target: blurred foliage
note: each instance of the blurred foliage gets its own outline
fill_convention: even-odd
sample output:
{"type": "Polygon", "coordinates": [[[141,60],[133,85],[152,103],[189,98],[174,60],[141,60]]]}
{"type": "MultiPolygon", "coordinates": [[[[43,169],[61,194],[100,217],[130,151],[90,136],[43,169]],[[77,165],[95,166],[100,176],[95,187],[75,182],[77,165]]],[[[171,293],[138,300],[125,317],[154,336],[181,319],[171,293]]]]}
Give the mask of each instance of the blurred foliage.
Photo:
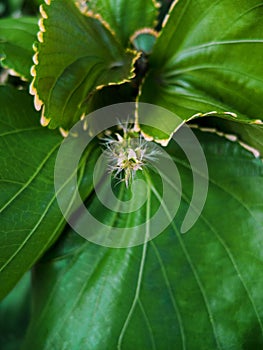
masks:
{"type": "Polygon", "coordinates": [[[15,17],[19,17],[22,15],[34,15],[38,13],[38,9],[39,5],[44,1],[42,0],[1,0],[0,3],[0,18],[6,17],[9,16],[15,17]]]}

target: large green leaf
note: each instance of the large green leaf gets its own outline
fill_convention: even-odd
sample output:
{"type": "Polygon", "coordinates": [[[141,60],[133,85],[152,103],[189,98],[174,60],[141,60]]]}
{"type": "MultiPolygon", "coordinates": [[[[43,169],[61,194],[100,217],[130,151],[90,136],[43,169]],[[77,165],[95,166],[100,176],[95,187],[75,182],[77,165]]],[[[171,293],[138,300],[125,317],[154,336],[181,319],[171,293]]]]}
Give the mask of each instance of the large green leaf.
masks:
{"type": "Polygon", "coordinates": [[[95,13],[100,15],[110,26],[122,44],[127,47],[129,42],[130,37],[137,31],[143,28],[154,28],[156,24],[157,20],[158,10],[157,2],[153,0],[128,1],[124,0],[119,1],[115,0],[88,0],[87,3],[87,8],[95,13]]]}
{"type": "Polygon", "coordinates": [[[32,57],[34,52],[33,49],[33,44],[36,39],[37,29],[38,31],[37,22],[37,18],[25,17],[23,18],[9,18],[0,20],[0,56],[3,66],[13,70],[17,74],[28,80],[31,80],[30,69],[33,64],[32,57]]]}
{"type": "Polygon", "coordinates": [[[85,110],[85,105],[91,93],[105,85],[122,83],[133,76],[133,63],[137,56],[136,52],[124,50],[110,31],[96,18],[81,13],[72,0],[51,0],[44,4],[41,8],[42,18],[40,22],[40,31],[38,35],[39,43],[34,59],[36,66],[32,69],[32,73],[35,77],[30,90],[35,96],[35,105],[38,110],[44,104],[42,112],[44,124],[48,124],[50,118],[49,128],[55,128],[60,126],[67,130],[78,121],[85,110]]]}
{"type": "MultiPolygon", "coordinates": [[[[33,109],[31,97],[23,91],[18,91],[13,88],[1,86],[0,91],[0,146],[1,152],[0,159],[1,163],[0,174],[1,189],[0,202],[1,227],[0,244],[0,299],[15,285],[18,280],[46,250],[60,233],[65,224],[61,213],[56,201],[54,186],[54,165],[57,151],[63,139],[59,133],[46,130],[39,125],[39,114],[33,109]]],[[[84,197],[90,190],[90,186],[86,182],[86,188],[82,190],[84,197]]],[[[85,167],[82,162],[81,168],[85,167]]]]}
{"type": "MultiPolygon", "coordinates": [[[[217,112],[231,112],[238,115],[226,114],[218,115],[231,120],[237,119],[242,122],[252,122],[256,120],[262,123],[263,65],[262,57],[263,53],[263,24],[261,20],[263,13],[263,6],[261,0],[225,0],[219,1],[197,0],[187,0],[185,1],[175,1],[168,20],[163,29],[157,41],[149,61],[150,70],[141,88],[140,101],[150,102],[165,107],[177,114],[180,118],[188,120],[198,113],[217,112]]],[[[167,129],[168,134],[172,133],[177,126],[176,122],[172,121],[167,129]]],[[[161,138],[161,136],[148,129],[147,134],[161,138]]]]}
{"type": "MultiPolygon", "coordinates": [[[[36,267],[33,280],[34,295],[33,300],[34,308],[31,322],[24,348],[77,350],[124,349],[190,349],[228,349],[237,350],[260,349],[263,345],[263,320],[262,297],[263,280],[262,227],[263,222],[262,207],[262,163],[237,144],[214,135],[196,132],[207,158],[209,169],[209,191],[205,208],[195,225],[184,235],[180,234],[180,227],[192,195],[193,179],[189,164],[181,150],[171,142],[168,151],[176,162],[183,184],[182,204],[174,220],[160,236],[142,246],[123,249],[115,249],[97,246],[69,231],[36,267]]],[[[151,211],[156,210],[162,188],[151,172],[152,183],[150,187],[151,195],[145,207],[131,214],[124,221],[122,215],[117,212],[110,214],[93,199],[87,203],[89,209],[110,225],[128,227],[144,221],[151,211]]],[[[119,198],[127,199],[124,193],[119,191],[119,198]]],[[[87,232],[91,232],[93,227],[87,227],[87,232]]]]}
{"type": "Polygon", "coordinates": [[[24,92],[1,86],[0,91],[1,116],[0,129],[1,169],[0,173],[1,189],[0,203],[1,207],[0,266],[0,298],[4,296],[24,273],[47,248],[60,231],[63,221],[58,207],[55,202],[53,179],[53,166],[57,150],[62,140],[60,134],[45,131],[38,123],[39,115],[32,106],[32,99],[24,92]]]}

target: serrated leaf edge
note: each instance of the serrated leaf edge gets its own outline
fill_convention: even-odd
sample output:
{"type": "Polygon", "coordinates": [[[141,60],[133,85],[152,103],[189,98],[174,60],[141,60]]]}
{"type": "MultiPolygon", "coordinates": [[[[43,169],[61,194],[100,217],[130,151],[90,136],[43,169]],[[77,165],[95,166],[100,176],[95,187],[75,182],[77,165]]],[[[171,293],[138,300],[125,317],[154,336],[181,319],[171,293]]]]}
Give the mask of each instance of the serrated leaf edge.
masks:
{"type": "MultiPolygon", "coordinates": [[[[29,90],[30,94],[34,96],[34,105],[36,110],[39,111],[42,109],[41,115],[40,124],[45,127],[50,123],[51,119],[46,117],[45,114],[44,102],[41,99],[35,86],[36,77],[37,75],[36,71],[36,67],[39,63],[38,57],[39,53],[37,46],[33,44],[33,48],[35,52],[33,56],[33,62],[34,64],[31,68],[30,73],[33,79],[30,85],[29,90]]],[[[105,86],[120,85],[127,82],[131,79],[135,77],[135,63],[141,55],[141,53],[134,50],[127,48],[124,53],[130,53],[134,55],[131,64],[130,73],[128,77],[118,82],[109,82],[109,83],[97,86],[93,90],[94,92],[100,90],[105,86]]],[[[43,33],[47,32],[46,31],[44,23],[45,20],[49,18],[42,5],[40,5],[39,10],[41,17],[38,22],[39,30],[37,34],[37,39],[40,44],[44,42],[43,33]]],[[[107,22],[103,20],[101,16],[90,11],[81,11],[79,6],[75,3],[76,7],[80,10],[81,14],[85,15],[85,16],[97,19],[114,37],[117,41],[116,35],[107,22]]],[[[62,136],[66,137],[68,131],[63,129],[62,136]]],[[[44,0],[48,6],[51,4],[52,0],[44,0]]]]}
{"type": "MultiPolygon", "coordinates": [[[[101,21],[100,22],[104,24],[105,26],[112,34],[116,39],[119,43],[119,41],[118,37],[116,33],[111,27],[107,21],[98,13],[96,13],[88,8],[88,7],[87,3],[86,6],[78,2],[76,2],[76,5],[79,9],[82,14],[93,17],[94,18],[96,18],[101,21]]],[[[158,23],[158,20],[159,10],[161,7],[161,2],[160,2],[157,0],[152,0],[152,3],[154,7],[157,11],[156,17],[153,22],[152,25],[153,28],[149,28],[150,29],[154,31],[154,32],[158,34],[154,29],[158,23]]],[[[133,38],[134,33],[130,38],[131,41],[132,36],[133,38]]],[[[140,30],[139,28],[135,33],[140,30]]]]}
{"type": "MultiPolygon", "coordinates": [[[[260,119],[252,119],[248,121],[243,121],[237,120],[238,116],[236,113],[230,111],[220,112],[216,111],[212,111],[204,113],[199,112],[191,116],[187,119],[182,121],[180,125],[176,127],[167,139],[156,139],[152,136],[144,132],[140,127],[138,112],[138,105],[142,91],[145,79],[147,78],[147,74],[142,81],[140,86],[136,100],[135,118],[134,127],[134,128],[136,132],[140,132],[144,138],[148,141],[155,141],[155,142],[160,144],[165,147],[166,146],[167,146],[173,135],[180,127],[189,121],[190,121],[197,118],[204,117],[225,115],[232,118],[233,120],[234,121],[239,122],[244,124],[255,125],[263,125],[263,121],[260,119]]],[[[180,0],[176,0],[176,2],[178,1],[180,0]]]]}
{"type": "Polygon", "coordinates": [[[156,11],[156,16],[155,20],[154,20],[152,25],[154,29],[158,24],[158,18],[160,13],[161,5],[162,7],[161,1],[156,0],[152,0],[152,2],[156,11]]]}
{"type": "MultiPolygon", "coordinates": [[[[134,128],[136,132],[140,132],[144,138],[148,141],[154,141],[159,144],[160,144],[164,147],[166,147],[171,139],[174,133],[179,129],[186,123],[194,119],[202,117],[216,116],[220,116],[224,115],[230,117],[235,121],[237,122],[236,118],[238,118],[237,114],[230,111],[220,112],[216,111],[212,111],[204,113],[197,113],[185,120],[181,120],[183,122],[172,131],[167,139],[156,139],[151,135],[148,134],[143,131],[140,127],[138,112],[138,105],[141,94],[144,81],[146,79],[146,75],[139,88],[139,91],[136,99],[136,103],[135,118],[134,128]]],[[[241,124],[259,125],[263,125],[263,121],[259,119],[254,119],[249,121],[237,121],[243,123],[241,124]]],[[[240,140],[240,144],[244,144],[243,147],[249,150],[253,149],[254,150],[254,154],[258,154],[259,151],[248,145],[247,145],[241,141],[240,140]]],[[[211,130],[212,129],[208,128],[207,129],[211,130]]]]}
{"type": "Polygon", "coordinates": [[[7,57],[4,57],[0,59],[1,65],[4,69],[6,69],[8,74],[15,77],[18,77],[23,81],[27,82],[28,80],[29,79],[22,74],[15,70],[15,69],[4,62],[6,58],[7,57]]]}
{"type": "Polygon", "coordinates": [[[150,34],[156,37],[157,38],[159,34],[157,31],[152,28],[148,27],[144,27],[142,28],[141,28],[137,30],[130,36],[129,40],[133,43],[133,42],[136,38],[138,36],[141,34],[150,34]]]}
{"type": "MultiPolygon", "coordinates": [[[[162,29],[166,26],[167,22],[168,21],[173,10],[177,4],[180,0],[174,0],[170,7],[168,12],[165,16],[162,23],[162,29]]],[[[163,31],[160,31],[160,35],[162,32],[163,31]]]]}
{"type": "Polygon", "coordinates": [[[252,153],[255,158],[260,158],[261,153],[260,152],[260,151],[255,148],[244,142],[236,135],[232,133],[231,134],[225,133],[221,131],[216,128],[204,127],[200,127],[200,126],[196,124],[193,124],[189,125],[190,128],[199,130],[206,133],[210,133],[215,134],[220,137],[224,138],[229,141],[237,143],[243,148],[252,153]]]}
{"type": "Polygon", "coordinates": [[[6,57],[5,53],[4,56],[0,58],[1,65],[3,68],[8,70],[8,75],[9,73],[12,77],[13,76],[21,78],[21,80],[27,82],[28,80],[28,78],[27,77],[16,70],[7,63],[5,62],[7,57],[6,57]]]}
{"type": "MultiPolygon", "coordinates": [[[[30,85],[29,90],[30,94],[34,96],[34,104],[36,111],[40,111],[44,103],[43,102],[40,98],[38,94],[37,90],[35,86],[36,74],[36,67],[39,63],[38,56],[38,49],[35,44],[32,49],[36,52],[33,56],[33,61],[34,65],[31,68],[30,72],[33,79],[30,85]]],[[[48,17],[43,7],[43,5],[40,5],[39,9],[40,15],[41,13],[42,18],[40,18],[38,22],[39,28],[39,32],[37,33],[37,37],[39,42],[43,43],[43,32],[45,32],[44,21],[44,20],[48,18],[48,17]]],[[[46,119],[44,122],[43,112],[42,111],[41,124],[41,125],[46,126],[47,126],[49,122],[48,123],[46,119]],[[43,121],[42,119],[43,116],[43,121]]],[[[50,5],[51,0],[45,0],[46,5],[50,5]]]]}

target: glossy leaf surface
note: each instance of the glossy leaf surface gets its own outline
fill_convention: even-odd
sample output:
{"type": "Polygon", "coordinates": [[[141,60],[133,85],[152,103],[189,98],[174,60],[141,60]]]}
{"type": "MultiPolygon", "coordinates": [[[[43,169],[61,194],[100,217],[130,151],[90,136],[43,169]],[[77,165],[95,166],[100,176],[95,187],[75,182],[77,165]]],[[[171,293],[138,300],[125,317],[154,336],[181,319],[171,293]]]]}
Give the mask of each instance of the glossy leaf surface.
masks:
{"type": "MultiPolygon", "coordinates": [[[[190,120],[195,114],[213,112],[212,115],[222,117],[233,121],[237,119],[242,122],[252,122],[257,119],[262,120],[263,68],[263,25],[261,20],[263,13],[262,1],[256,0],[227,0],[221,1],[195,0],[188,0],[184,1],[175,1],[169,16],[157,41],[149,61],[150,70],[141,88],[140,101],[153,103],[167,108],[175,113],[183,120],[190,120]],[[214,113],[215,112],[230,112],[235,113],[226,115],[214,113]]],[[[171,122],[167,129],[168,135],[177,128],[176,122],[171,122]]],[[[157,138],[163,137],[148,129],[146,133],[157,138]]]]}
{"type": "Polygon", "coordinates": [[[0,277],[1,281],[0,296],[3,297],[24,273],[48,247],[61,230],[63,222],[59,209],[55,202],[53,180],[53,168],[56,152],[63,138],[57,133],[45,131],[39,124],[39,115],[32,106],[32,99],[25,92],[17,91],[13,88],[2,86],[0,90],[1,110],[0,138],[1,160],[1,169],[0,173],[1,189],[0,203],[1,207],[0,266],[0,277]]]}
{"type": "MultiPolygon", "coordinates": [[[[262,275],[262,226],[263,222],[262,207],[262,163],[237,144],[211,134],[196,132],[206,155],[209,168],[209,190],[205,208],[195,225],[184,235],[180,234],[180,227],[192,195],[193,181],[191,169],[182,151],[170,143],[168,150],[176,162],[183,184],[182,202],[176,217],[161,235],[142,246],[123,249],[114,249],[93,245],[70,230],[37,266],[34,276],[34,312],[24,349],[30,345],[41,350],[62,347],[72,350],[83,348],[88,350],[113,349],[210,349],[258,349],[263,346],[262,275]]],[[[135,213],[129,214],[126,220],[117,212],[110,214],[93,200],[86,203],[88,208],[108,223],[126,227],[146,220],[148,213],[155,210],[161,190],[156,179],[150,187],[152,194],[147,205],[150,210],[143,208],[135,213]]],[[[120,199],[125,199],[123,193],[116,191],[120,199]]]]}
{"type": "Polygon", "coordinates": [[[111,29],[115,32],[117,37],[126,48],[129,44],[129,40],[132,35],[138,30],[147,27],[154,28],[156,24],[158,12],[157,8],[158,8],[156,0],[132,1],[118,0],[88,0],[87,3],[87,8],[92,11],[96,14],[98,14],[110,25],[111,29]]]}
{"type": "Polygon", "coordinates": [[[72,0],[52,0],[48,6],[45,2],[41,8],[42,18],[40,22],[40,31],[38,35],[39,43],[34,60],[36,64],[32,72],[35,77],[31,89],[31,93],[35,94],[35,105],[38,110],[44,104],[42,114],[45,118],[43,124],[49,124],[50,128],[62,127],[67,130],[76,123],[85,111],[85,105],[91,93],[102,86],[124,82],[133,76],[133,63],[138,55],[132,51],[125,51],[118,42],[110,31],[96,18],[82,14],[72,0]]]}
{"type": "MultiPolygon", "coordinates": [[[[1,191],[0,200],[1,229],[0,240],[0,299],[4,296],[55,240],[61,232],[65,223],[56,201],[54,186],[54,167],[57,151],[62,141],[62,137],[59,133],[47,130],[41,127],[39,123],[39,114],[34,110],[31,97],[23,91],[18,91],[13,88],[1,86],[0,91],[0,144],[1,154],[0,159],[1,163],[0,174],[1,191]]],[[[87,179],[83,195],[88,195],[90,188],[88,177],[82,173],[82,177],[87,179]]]]}
{"type": "Polygon", "coordinates": [[[17,74],[28,80],[31,80],[30,70],[33,64],[32,58],[33,54],[33,43],[35,42],[38,29],[37,24],[37,18],[23,17],[25,18],[8,18],[0,20],[0,57],[2,61],[2,65],[7,68],[11,69],[17,74]]]}

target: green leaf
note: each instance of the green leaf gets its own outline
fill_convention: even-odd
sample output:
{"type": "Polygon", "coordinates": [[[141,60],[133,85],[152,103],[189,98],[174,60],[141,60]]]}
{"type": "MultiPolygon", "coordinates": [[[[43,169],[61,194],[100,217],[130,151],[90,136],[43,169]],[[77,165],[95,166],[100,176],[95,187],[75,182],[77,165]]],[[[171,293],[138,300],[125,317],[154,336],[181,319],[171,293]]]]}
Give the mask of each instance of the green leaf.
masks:
{"type": "MultiPolygon", "coordinates": [[[[1,187],[0,204],[1,224],[0,247],[0,298],[6,295],[20,278],[25,273],[56,239],[65,225],[61,212],[57,204],[54,186],[54,167],[57,151],[63,139],[59,133],[44,129],[39,124],[39,114],[33,109],[31,97],[23,91],[18,91],[13,88],[1,86],[0,91],[0,144],[1,154],[0,159],[1,163],[0,176],[1,187]]],[[[85,199],[91,190],[89,176],[82,163],[79,168],[83,170],[80,179],[85,178],[86,184],[85,189],[81,190],[85,199]]]]}
{"type": "Polygon", "coordinates": [[[135,35],[132,36],[131,40],[133,44],[137,51],[141,51],[147,55],[149,55],[152,51],[154,45],[156,41],[157,33],[155,31],[148,28],[146,28],[136,32],[135,35]]]}
{"type": "MultiPolygon", "coordinates": [[[[34,296],[33,301],[34,309],[24,349],[31,347],[41,350],[53,348],[98,350],[103,349],[205,349],[225,349],[240,350],[259,349],[263,347],[262,270],[263,257],[262,250],[262,199],[263,187],[262,177],[263,167],[261,161],[256,159],[239,145],[212,134],[206,134],[196,131],[205,153],[209,168],[209,191],[205,207],[196,224],[184,236],[179,231],[192,196],[193,180],[192,173],[185,155],[172,141],[166,149],[175,160],[183,185],[181,205],[174,220],[160,236],[142,246],[118,249],[95,246],[70,230],[36,267],[33,280],[34,296]]],[[[125,221],[118,210],[111,213],[93,199],[87,202],[88,209],[110,225],[126,228],[146,221],[148,209],[153,212],[160,203],[161,187],[152,171],[150,188],[151,194],[145,207],[129,214],[125,221]]],[[[121,186],[114,189],[121,200],[128,199],[121,186]]],[[[90,226],[86,232],[93,231],[90,226]]]]}
{"type": "Polygon", "coordinates": [[[96,14],[100,15],[110,26],[123,46],[127,47],[129,44],[130,37],[137,31],[143,28],[154,28],[157,22],[158,10],[159,4],[154,0],[133,1],[119,0],[92,0],[87,2],[87,8],[96,14]]]}
{"type": "MultiPolygon", "coordinates": [[[[263,12],[262,2],[258,0],[226,0],[213,2],[206,0],[174,1],[170,16],[157,41],[149,61],[149,72],[141,88],[140,101],[153,103],[167,108],[184,120],[188,120],[199,114],[210,113],[227,119],[248,123],[258,119],[262,120],[263,68],[263,24],[261,20],[263,12]],[[220,114],[214,112],[231,112],[235,114],[220,114]]],[[[170,134],[177,128],[177,123],[171,121],[166,133],[170,134]]],[[[162,138],[152,130],[146,131],[156,138],[162,138]]]]}
{"type": "Polygon", "coordinates": [[[251,147],[255,149],[254,152],[258,151],[263,157],[263,125],[250,124],[238,123],[226,120],[215,118],[209,118],[204,118],[196,121],[200,126],[216,128],[217,131],[220,132],[222,131],[228,134],[236,135],[239,140],[246,145],[251,147]]]}
{"type": "Polygon", "coordinates": [[[61,136],[55,132],[47,131],[38,124],[39,116],[32,106],[32,99],[23,91],[18,91],[10,87],[1,86],[0,91],[0,102],[1,106],[0,119],[0,132],[1,166],[0,174],[1,188],[0,204],[1,222],[0,249],[0,299],[15,285],[18,280],[44,252],[53,240],[59,234],[64,223],[54,195],[53,174],[54,162],[57,150],[62,140],[61,136]]]}
{"type": "Polygon", "coordinates": [[[36,39],[37,29],[38,31],[37,23],[37,19],[32,17],[24,17],[22,18],[9,18],[0,20],[0,56],[2,65],[7,68],[12,69],[17,75],[21,76],[27,80],[31,80],[30,70],[33,64],[32,57],[34,53],[33,48],[33,44],[36,39]]]}
{"type": "Polygon", "coordinates": [[[117,41],[108,28],[98,19],[81,13],[72,0],[51,0],[50,5],[44,4],[41,8],[42,17],[38,38],[40,42],[34,60],[36,64],[31,73],[35,76],[30,90],[35,96],[35,105],[38,110],[44,104],[42,112],[44,124],[49,124],[50,128],[62,127],[67,130],[76,123],[85,111],[85,104],[93,92],[105,85],[114,84],[119,84],[133,77],[133,64],[138,55],[132,51],[125,51],[117,41]]]}
{"type": "Polygon", "coordinates": [[[30,288],[31,286],[30,275],[31,274],[27,273],[16,286],[12,291],[5,299],[1,301],[0,306],[0,343],[2,348],[6,350],[15,350],[19,349],[22,343],[30,318],[30,313],[31,297],[30,288]]]}

